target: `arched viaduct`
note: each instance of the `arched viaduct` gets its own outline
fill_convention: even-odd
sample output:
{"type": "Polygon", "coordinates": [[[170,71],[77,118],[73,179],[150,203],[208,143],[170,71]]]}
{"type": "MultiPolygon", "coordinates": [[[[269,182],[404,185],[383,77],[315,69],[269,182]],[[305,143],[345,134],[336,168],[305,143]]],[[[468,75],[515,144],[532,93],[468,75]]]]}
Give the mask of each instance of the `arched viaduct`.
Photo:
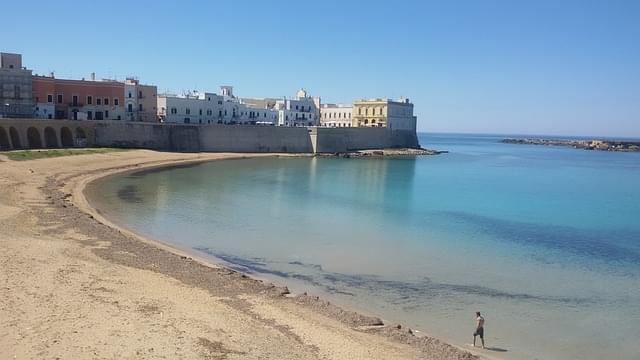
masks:
{"type": "Polygon", "coordinates": [[[4,150],[27,149],[54,148],[86,147],[95,145],[95,123],[90,121],[56,120],[8,119],[0,119],[0,151],[4,150]]]}

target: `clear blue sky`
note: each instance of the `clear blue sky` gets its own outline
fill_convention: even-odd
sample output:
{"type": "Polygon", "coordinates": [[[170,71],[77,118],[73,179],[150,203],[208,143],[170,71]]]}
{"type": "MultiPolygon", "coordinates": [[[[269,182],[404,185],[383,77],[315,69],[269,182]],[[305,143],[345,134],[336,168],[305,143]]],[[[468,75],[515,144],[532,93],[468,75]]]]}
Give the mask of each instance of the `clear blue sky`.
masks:
{"type": "Polygon", "coordinates": [[[497,0],[437,1],[171,1],[169,5],[156,1],[49,1],[6,2],[0,5],[3,33],[0,50],[23,53],[25,65],[41,74],[54,70],[58,77],[80,78],[94,71],[101,77],[137,76],[144,82],[158,85],[159,91],[197,89],[217,92],[220,84],[232,84],[239,96],[271,97],[290,96],[302,86],[325,102],[346,102],[365,97],[409,97],[415,104],[419,130],[441,132],[520,133],[628,136],[640,137],[640,0],[531,1],[497,0]]]}

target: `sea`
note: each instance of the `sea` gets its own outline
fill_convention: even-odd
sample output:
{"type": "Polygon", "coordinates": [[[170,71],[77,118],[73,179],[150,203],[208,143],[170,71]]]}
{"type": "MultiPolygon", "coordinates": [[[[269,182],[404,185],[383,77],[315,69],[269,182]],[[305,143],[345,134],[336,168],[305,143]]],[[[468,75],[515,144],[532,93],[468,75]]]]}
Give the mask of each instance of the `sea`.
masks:
{"type": "Polygon", "coordinates": [[[90,185],[87,192],[90,202],[110,219],[134,231],[255,276],[287,285],[292,291],[313,293],[348,308],[379,316],[388,324],[402,324],[419,334],[438,337],[466,349],[471,345],[477,310],[486,318],[485,335],[488,356],[509,359],[640,359],[640,153],[605,152],[536,145],[504,144],[500,140],[515,135],[419,134],[421,146],[449,153],[398,159],[318,157],[276,157],[213,161],[192,165],[142,171],[105,178],[90,185]]]}

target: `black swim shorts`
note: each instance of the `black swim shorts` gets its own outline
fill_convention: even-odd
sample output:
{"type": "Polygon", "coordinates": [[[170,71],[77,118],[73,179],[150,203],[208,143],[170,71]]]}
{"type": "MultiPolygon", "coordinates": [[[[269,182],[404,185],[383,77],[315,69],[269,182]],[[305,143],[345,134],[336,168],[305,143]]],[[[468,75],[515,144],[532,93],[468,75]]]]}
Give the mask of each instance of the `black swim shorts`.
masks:
{"type": "Polygon", "coordinates": [[[481,328],[477,328],[473,335],[474,336],[479,336],[483,339],[484,334],[484,330],[483,327],[479,327],[481,328]]]}

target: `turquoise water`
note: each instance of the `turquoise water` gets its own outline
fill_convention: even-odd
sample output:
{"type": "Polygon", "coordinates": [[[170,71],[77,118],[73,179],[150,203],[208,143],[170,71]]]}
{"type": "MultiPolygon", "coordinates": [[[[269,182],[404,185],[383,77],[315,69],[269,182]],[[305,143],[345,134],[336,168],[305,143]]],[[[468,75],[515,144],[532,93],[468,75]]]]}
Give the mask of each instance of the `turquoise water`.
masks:
{"type": "Polygon", "coordinates": [[[481,310],[487,320],[487,340],[493,356],[506,358],[575,359],[637,359],[640,349],[636,339],[640,321],[640,154],[587,151],[566,148],[500,144],[498,136],[422,135],[420,144],[451,153],[412,159],[269,158],[220,161],[193,166],[150,171],[106,179],[92,186],[92,201],[112,219],[143,234],[214,257],[240,270],[282,281],[297,291],[311,291],[350,307],[381,315],[389,322],[398,321],[458,344],[470,343],[475,310],[481,310]]]}

